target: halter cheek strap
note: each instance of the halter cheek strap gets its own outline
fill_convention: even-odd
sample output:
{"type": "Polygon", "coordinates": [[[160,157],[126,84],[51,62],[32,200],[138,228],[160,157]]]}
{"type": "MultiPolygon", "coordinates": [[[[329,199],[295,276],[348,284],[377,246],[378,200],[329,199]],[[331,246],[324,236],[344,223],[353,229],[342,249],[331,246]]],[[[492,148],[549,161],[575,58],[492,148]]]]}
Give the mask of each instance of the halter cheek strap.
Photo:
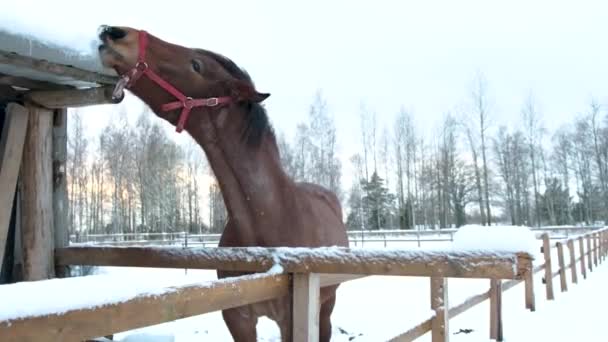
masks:
{"type": "Polygon", "coordinates": [[[123,75],[117,84],[113,95],[118,98],[117,94],[121,94],[123,88],[131,88],[144,75],[154,82],[177,99],[177,101],[167,103],[162,105],[161,110],[165,112],[182,108],[176,127],[178,133],[182,131],[192,108],[199,107],[213,107],[231,102],[232,98],[228,96],[194,99],[185,95],[168,82],[163,79],[151,69],[149,67],[146,61],[146,49],[148,41],[148,36],[146,31],[141,30],[139,33],[139,43],[138,60],[134,68],[130,70],[127,74],[123,75]]]}

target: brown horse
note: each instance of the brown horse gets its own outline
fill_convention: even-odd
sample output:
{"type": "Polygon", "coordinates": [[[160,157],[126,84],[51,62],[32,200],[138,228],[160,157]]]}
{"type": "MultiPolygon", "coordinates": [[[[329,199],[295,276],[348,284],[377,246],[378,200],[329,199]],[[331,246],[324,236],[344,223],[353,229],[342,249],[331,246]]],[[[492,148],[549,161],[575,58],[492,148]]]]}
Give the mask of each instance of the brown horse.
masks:
{"type": "MultiPolygon", "coordinates": [[[[256,90],[248,74],[227,58],[207,50],[187,48],[164,41],[143,31],[125,27],[103,27],[100,31],[101,44],[99,48],[100,58],[105,66],[113,68],[122,77],[115,90],[119,96],[123,87],[129,88],[132,93],[141,99],[161,118],[176,126],[178,132],[185,129],[204,150],[221,189],[228,213],[228,220],[218,245],[229,247],[252,246],[277,247],[281,246],[296,247],[349,246],[339,201],[335,194],[318,185],[294,182],[282,168],[278,147],[264,107],[260,103],[269,96],[256,90]]],[[[283,341],[291,341],[291,298],[276,300],[223,311],[223,317],[235,341],[256,341],[256,325],[259,316],[266,316],[275,321],[280,328],[283,341]]],[[[330,318],[335,304],[337,286],[321,288],[320,341],[329,341],[332,333],[330,318]]],[[[236,276],[242,273],[218,271],[218,278],[236,276]]]]}

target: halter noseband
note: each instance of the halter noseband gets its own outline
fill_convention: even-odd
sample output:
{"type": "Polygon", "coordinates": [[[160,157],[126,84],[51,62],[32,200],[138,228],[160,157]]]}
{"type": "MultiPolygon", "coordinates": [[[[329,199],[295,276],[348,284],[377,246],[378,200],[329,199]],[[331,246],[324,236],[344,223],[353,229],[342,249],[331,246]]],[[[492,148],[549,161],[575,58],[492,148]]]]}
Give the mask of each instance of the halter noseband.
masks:
{"type": "Polygon", "coordinates": [[[142,75],[146,75],[149,79],[157,84],[162,88],[179,100],[178,101],[170,102],[162,105],[161,110],[165,112],[181,108],[182,110],[175,129],[178,133],[182,131],[189,114],[194,107],[213,107],[228,103],[232,100],[229,96],[198,99],[186,96],[169,83],[163,79],[150,68],[145,60],[146,54],[146,49],[148,38],[146,31],[141,30],[139,33],[139,51],[138,60],[134,68],[127,73],[123,75],[117,84],[112,97],[117,98],[121,96],[124,88],[130,88],[140,79],[142,75]]]}

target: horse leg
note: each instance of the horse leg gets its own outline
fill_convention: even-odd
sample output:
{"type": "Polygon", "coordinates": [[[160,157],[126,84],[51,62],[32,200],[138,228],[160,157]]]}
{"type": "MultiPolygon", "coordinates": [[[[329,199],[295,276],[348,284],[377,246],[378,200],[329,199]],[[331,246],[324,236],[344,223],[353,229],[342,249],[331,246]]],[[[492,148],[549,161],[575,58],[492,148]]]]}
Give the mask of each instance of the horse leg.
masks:
{"type": "Polygon", "coordinates": [[[336,298],[335,294],[329,298],[321,305],[319,319],[319,342],[329,342],[331,338],[332,333],[331,316],[334,306],[335,306],[336,298]]]}
{"type": "Polygon", "coordinates": [[[222,313],[223,318],[235,342],[257,342],[257,333],[256,328],[258,317],[253,316],[248,307],[239,307],[239,308],[235,308],[223,310],[222,313]]]}

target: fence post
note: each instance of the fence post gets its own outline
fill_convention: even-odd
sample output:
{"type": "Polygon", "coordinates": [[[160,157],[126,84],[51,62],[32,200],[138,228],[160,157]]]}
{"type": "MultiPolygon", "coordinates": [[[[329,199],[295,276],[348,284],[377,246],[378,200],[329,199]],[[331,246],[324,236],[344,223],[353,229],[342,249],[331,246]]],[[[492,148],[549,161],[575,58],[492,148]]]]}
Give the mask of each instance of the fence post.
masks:
{"type": "Polygon", "coordinates": [[[593,256],[594,266],[597,267],[598,263],[598,245],[597,232],[593,232],[595,233],[592,233],[593,247],[593,256]]]}
{"type": "Polygon", "coordinates": [[[503,341],[502,309],[502,281],[499,279],[491,279],[490,282],[491,285],[490,290],[490,339],[493,339],[497,341],[503,341]]]}
{"type": "Polygon", "coordinates": [[[448,297],[447,278],[431,277],[431,309],[435,311],[435,316],[432,320],[432,342],[449,342],[449,321],[448,310],[449,306],[448,297]]]}
{"type": "Polygon", "coordinates": [[[579,239],[580,257],[581,269],[581,273],[583,277],[583,279],[586,279],[587,277],[585,262],[585,257],[584,246],[583,237],[581,236],[579,236],[578,241],[579,239]]]}
{"type": "Polygon", "coordinates": [[[571,275],[572,279],[572,283],[574,284],[578,283],[576,265],[576,261],[574,245],[574,241],[570,238],[567,242],[568,250],[569,248],[570,261],[571,275]]]}
{"type": "Polygon", "coordinates": [[[587,251],[588,267],[589,271],[593,271],[592,251],[591,237],[590,233],[586,235],[587,243],[587,251]]]}
{"type": "Polygon", "coordinates": [[[562,242],[558,242],[556,243],[558,255],[559,270],[560,280],[560,286],[561,292],[566,292],[567,290],[566,270],[564,257],[563,246],[562,242]]]}
{"type": "Polygon", "coordinates": [[[542,237],[543,241],[543,251],[545,262],[545,276],[546,292],[547,300],[554,300],[553,283],[552,271],[551,262],[551,250],[549,237],[548,233],[543,233],[542,237]]]}
{"type": "Polygon", "coordinates": [[[524,280],[525,288],[525,303],[526,309],[528,309],[533,312],[535,311],[535,305],[534,282],[534,274],[533,270],[527,274],[524,280]]]}
{"type": "Polygon", "coordinates": [[[312,342],[317,342],[319,339],[319,321],[320,299],[320,279],[319,274],[312,273],[304,274],[297,273],[293,275],[293,304],[292,335],[293,341],[312,342]]]}

